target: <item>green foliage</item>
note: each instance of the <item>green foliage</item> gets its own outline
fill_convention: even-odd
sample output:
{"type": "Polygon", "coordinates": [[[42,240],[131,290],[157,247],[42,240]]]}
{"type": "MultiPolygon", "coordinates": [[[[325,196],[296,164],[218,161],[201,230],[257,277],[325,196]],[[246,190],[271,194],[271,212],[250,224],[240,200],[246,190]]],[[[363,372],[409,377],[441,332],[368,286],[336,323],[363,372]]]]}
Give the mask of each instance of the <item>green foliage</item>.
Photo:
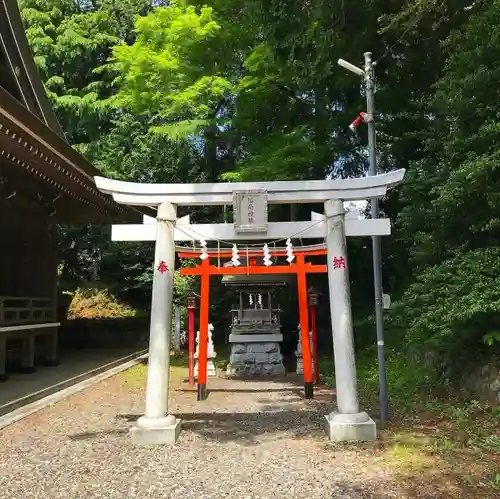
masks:
{"type": "Polygon", "coordinates": [[[394,306],[392,320],[406,335],[407,341],[423,350],[437,350],[447,356],[446,362],[451,362],[454,356],[459,355],[464,346],[481,342],[485,336],[494,338],[498,330],[498,319],[500,311],[500,291],[497,284],[500,267],[500,250],[495,247],[456,253],[455,257],[448,259],[437,265],[426,267],[408,288],[399,303],[394,306]]]}
{"type": "MultiPolygon", "coordinates": [[[[389,350],[387,360],[387,382],[389,397],[390,422],[388,428],[394,431],[401,426],[408,431],[414,431],[415,427],[422,428],[428,427],[433,430],[425,443],[433,453],[437,452],[460,450],[464,448],[485,453],[497,453],[500,447],[500,440],[497,430],[500,419],[498,406],[465,397],[459,398],[450,390],[444,390],[440,387],[436,371],[428,368],[421,363],[408,368],[408,359],[399,353],[389,350]]],[[[376,356],[364,355],[357,361],[358,385],[361,404],[375,415],[379,410],[378,368],[376,356]]],[[[320,359],[321,379],[332,387],[336,381],[330,377],[333,370],[331,359],[320,359]]]]}
{"type": "Polygon", "coordinates": [[[492,478],[491,480],[491,484],[494,489],[499,490],[500,490],[500,473],[496,473],[492,478]]]}
{"type": "Polygon", "coordinates": [[[299,127],[287,133],[270,134],[259,142],[254,153],[254,148],[250,145],[248,157],[241,160],[236,170],[222,174],[221,179],[225,181],[244,181],[289,180],[295,180],[308,177],[307,172],[304,168],[304,164],[310,163],[315,156],[314,145],[310,139],[304,136],[303,127],[299,127]]]}
{"type": "Polygon", "coordinates": [[[112,79],[103,75],[99,69],[110,53],[111,48],[120,41],[120,29],[116,20],[105,10],[100,10],[98,4],[84,3],[85,7],[72,0],[21,0],[20,5],[28,39],[32,48],[48,94],[67,137],[74,144],[85,143],[99,135],[106,123],[106,117],[99,99],[111,93],[112,79]]]}
{"type": "MultiPolygon", "coordinates": [[[[366,170],[365,129],[355,138],[348,130],[349,122],[366,106],[356,78],[335,66],[339,56],[361,66],[363,51],[372,49],[377,63],[377,116],[378,166],[382,171],[404,166],[408,172],[402,187],[382,202],[382,211],[395,222],[393,236],[384,240],[384,290],[392,295],[394,306],[388,314],[388,338],[411,358],[433,362],[442,379],[470,358],[474,361],[488,346],[499,347],[498,249],[500,245],[500,176],[498,92],[500,45],[500,0],[485,2],[424,0],[356,1],[227,0],[162,2],[154,6],[147,0],[20,0],[29,39],[47,89],[69,141],[106,174],[119,179],[146,182],[246,181],[361,176],[366,170]]],[[[77,229],[61,228],[62,281],[73,288],[81,278],[112,282],[132,303],[147,307],[152,271],[152,248],[146,244],[110,244],[108,231],[94,226],[77,229]]],[[[373,342],[371,256],[365,240],[349,241],[353,306],[361,347],[373,342]]],[[[230,295],[218,289],[211,314],[223,324],[230,295]]],[[[194,219],[213,222],[222,216],[218,210],[206,207],[191,211],[194,219]]],[[[191,280],[183,280],[178,300],[196,284],[191,280]]]]}
{"type": "Polygon", "coordinates": [[[99,319],[106,318],[115,318],[134,317],[137,313],[129,305],[122,303],[114,296],[110,294],[108,290],[93,286],[78,287],[72,295],[72,300],[69,307],[68,314],[68,319],[84,319],[95,318],[99,319]]]}
{"type": "Polygon", "coordinates": [[[442,38],[441,43],[445,57],[443,71],[426,99],[430,114],[434,112],[434,119],[428,121],[423,153],[419,161],[412,164],[400,199],[403,204],[397,226],[400,241],[404,241],[410,261],[409,272],[400,301],[391,313],[391,322],[398,333],[420,357],[431,354],[444,373],[468,361],[474,361],[482,351],[484,342],[492,346],[499,337],[500,297],[497,291],[500,234],[499,227],[499,193],[500,185],[498,145],[500,127],[497,118],[498,105],[492,94],[493,81],[500,76],[497,61],[500,33],[496,20],[500,12],[500,1],[486,4],[479,3],[469,10],[469,14],[442,38]]]}
{"type": "Polygon", "coordinates": [[[156,9],[148,15],[137,20],[135,30],[138,37],[132,45],[122,44],[114,48],[112,68],[119,72],[120,91],[112,98],[113,105],[119,108],[124,107],[140,114],[153,115],[154,130],[175,137],[195,134],[200,127],[212,119],[222,99],[228,96],[231,86],[229,81],[217,74],[217,65],[214,60],[212,68],[207,67],[206,61],[211,43],[221,28],[214,18],[213,9],[208,7],[202,7],[198,13],[197,8],[180,3],[171,3],[169,7],[156,9]],[[173,121],[180,126],[181,132],[165,125],[173,121]],[[212,69],[209,74],[206,69],[212,69]]]}

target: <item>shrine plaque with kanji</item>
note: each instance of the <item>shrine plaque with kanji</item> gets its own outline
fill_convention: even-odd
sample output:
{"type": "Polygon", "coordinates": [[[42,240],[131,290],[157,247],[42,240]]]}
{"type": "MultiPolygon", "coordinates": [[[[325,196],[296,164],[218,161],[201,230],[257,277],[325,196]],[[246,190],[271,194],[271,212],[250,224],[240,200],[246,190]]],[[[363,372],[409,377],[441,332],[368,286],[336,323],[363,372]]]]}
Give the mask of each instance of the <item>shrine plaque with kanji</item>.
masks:
{"type": "Polygon", "coordinates": [[[257,233],[266,233],[268,229],[268,218],[267,191],[263,190],[249,190],[247,191],[237,191],[233,193],[234,227],[236,233],[246,233],[250,232],[257,233]]]}

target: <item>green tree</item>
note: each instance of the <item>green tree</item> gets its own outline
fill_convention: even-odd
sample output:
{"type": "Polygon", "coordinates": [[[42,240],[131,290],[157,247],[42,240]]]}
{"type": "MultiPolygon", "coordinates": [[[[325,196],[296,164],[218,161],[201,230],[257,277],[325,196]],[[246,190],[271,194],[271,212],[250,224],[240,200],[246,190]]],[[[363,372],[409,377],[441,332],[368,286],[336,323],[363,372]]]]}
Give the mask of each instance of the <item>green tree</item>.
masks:
{"type": "Polygon", "coordinates": [[[401,198],[404,205],[398,223],[401,235],[407,246],[412,276],[393,318],[413,342],[422,349],[435,350],[446,367],[457,366],[466,357],[476,356],[482,351],[484,340],[490,342],[498,337],[500,304],[498,287],[499,203],[498,193],[500,189],[497,146],[499,138],[498,105],[494,95],[499,71],[496,61],[499,55],[500,35],[496,20],[500,12],[500,1],[475,3],[468,11],[468,17],[441,42],[446,60],[440,77],[427,101],[429,116],[422,158],[411,167],[401,198]]]}

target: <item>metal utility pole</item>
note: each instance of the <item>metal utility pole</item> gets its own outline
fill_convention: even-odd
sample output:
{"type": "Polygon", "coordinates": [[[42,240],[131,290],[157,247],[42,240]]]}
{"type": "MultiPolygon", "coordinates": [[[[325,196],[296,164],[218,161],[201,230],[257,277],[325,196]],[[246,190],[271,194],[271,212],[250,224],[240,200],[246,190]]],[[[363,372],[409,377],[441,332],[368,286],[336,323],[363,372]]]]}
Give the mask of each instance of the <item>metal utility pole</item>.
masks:
{"type": "MultiPolygon", "coordinates": [[[[379,371],[380,411],[380,418],[382,425],[387,421],[388,405],[384,338],[382,280],[382,269],[381,240],[380,236],[372,236],[373,260],[373,267],[377,344],[379,371]]],[[[371,118],[367,123],[368,131],[369,175],[377,175],[376,150],[376,137],[374,115],[375,110],[374,103],[375,88],[374,75],[374,64],[372,61],[372,55],[369,51],[364,54],[365,61],[364,76],[367,109],[366,112],[371,118]]],[[[371,217],[374,219],[379,217],[379,203],[376,197],[371,200],[371,217]]]]}
{"type": "MultiPolygon", "coordinates": [[[[382,274],[381,241],[380,236],[372,236],[374,289],[377,343],[379,374],[380,420],[382,425],[387,421],[388,411],[388,402],[386,368],[384,338],[383,309],[382,274]]],[[[341,66],[363,77],[366,97],[366,112],[360,115],[368,128],[369,175],[377,175],[376,148],[376,136],[374,116],[375,110],[374,102],[375,90],[375,81],[374,74],[375,64],[372,60],[372,53],[367,51],[364,55],[365,64],[363,70],[341,59],[338,62],[341,66]]],[[[379,200],[375,198],[370,201],[371,209],[371,217],[374,219],[379,217],[379,200]]]]}

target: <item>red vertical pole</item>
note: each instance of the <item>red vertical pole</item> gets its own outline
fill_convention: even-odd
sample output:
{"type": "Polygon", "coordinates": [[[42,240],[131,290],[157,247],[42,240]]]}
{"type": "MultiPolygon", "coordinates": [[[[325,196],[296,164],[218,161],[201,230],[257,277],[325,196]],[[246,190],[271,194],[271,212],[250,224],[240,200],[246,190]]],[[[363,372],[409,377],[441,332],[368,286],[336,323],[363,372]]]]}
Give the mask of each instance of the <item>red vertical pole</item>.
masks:
{"type": "Polygon", "coordinates": [[[313,387],[312,364],[310,344],[309,333],[308,301],[307,290],[307,282],[305,264],[305,255],[297,255],[297,278],[298,294],[302,349],[305,398],[313,398],[313,387]]]}
{"type": "Polygon", "coordinates": [[[208,332],[209,312],[209,284],[210,280],[209,267],[210,266],[209,257],[202,262],[203,273],[201,275],[201,288],[200,311],[200,318],[199,329],[200,333],[199,338],[198,373],[197,401],[200,401],[206,399],[207,369],[208,332]]]}
{"type": "Polygon", "coordinates": [[[311,329],[312,333],[313,353],[314,369],[315,379],[315,383],[318,384],[320,383],[319,365],[318,356],[318,344],[317,333],[316,310],[316,306],[310,306],[311,316],[311,329]]]}
{"type": "Polygon", "coordinates": [[[195,338],[195,310],[192,308],[188,308],[188,341],[189,349],[188,372],[189,382],[190,386],[194,386],[195,383],[194,378],[194,368],[195,338]]]}

